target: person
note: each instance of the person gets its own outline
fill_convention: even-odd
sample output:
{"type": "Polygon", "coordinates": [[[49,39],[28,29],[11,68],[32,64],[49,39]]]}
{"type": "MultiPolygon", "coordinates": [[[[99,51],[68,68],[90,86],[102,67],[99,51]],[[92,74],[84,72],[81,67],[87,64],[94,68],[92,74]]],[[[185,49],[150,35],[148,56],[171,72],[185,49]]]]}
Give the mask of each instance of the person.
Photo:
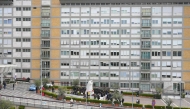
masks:
{"type": "Polygon", "coordinates": [[[2,88],[2,86],[0,82],[0,91],[2,88]]]}
{"type": "Polygon", "coordinates": [[[13,82],[13,91],[14,89],[15,84],[13,82]]]}
{"type": "Polygon", "coordinates": [[[4,89],[6,88],[6,83],[4,82],[3,81],[4,89]]]}

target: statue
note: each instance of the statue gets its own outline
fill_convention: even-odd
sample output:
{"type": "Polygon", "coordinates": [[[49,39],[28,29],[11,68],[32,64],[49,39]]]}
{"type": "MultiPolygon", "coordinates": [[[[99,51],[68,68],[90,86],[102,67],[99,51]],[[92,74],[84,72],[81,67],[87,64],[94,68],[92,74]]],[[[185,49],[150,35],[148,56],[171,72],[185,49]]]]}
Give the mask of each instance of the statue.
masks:
{"type": "Polygon", "coordinates": [[[88,82],[86,86],[86,89],[85,94],[89,94],[86,96],[90,95],[90,97],[93,93],[94,95],[93,85],[93,81],[91,80],[89,81],[88,82]]]}

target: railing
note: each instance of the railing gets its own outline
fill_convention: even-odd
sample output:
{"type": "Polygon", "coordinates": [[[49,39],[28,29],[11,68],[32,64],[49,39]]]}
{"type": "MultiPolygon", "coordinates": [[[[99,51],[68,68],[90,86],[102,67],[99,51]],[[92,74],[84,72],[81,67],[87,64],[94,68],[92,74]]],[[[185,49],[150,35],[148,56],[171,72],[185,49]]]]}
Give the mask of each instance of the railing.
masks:
{"type": "Polygon", "coordinates": [[[41,23],[41,26],[44,27],[50,27],[50,23],[41,23]]]}
{"type": "Polygon", "coordinates": [[[50,16],[50,13],[48,12],[43,12],[42,11],[41,16],[50,16]]]}
{"type": "Polygon", "coordinates": [[[141,26],[144,27],[151,27],[151,23],[142,23],[141,26]]]}
{"type": "Polygon", "coordinates": [[[142,12],[141,15],[144,16],[151,16],[152,13],[150,12],[142,12]]]}
{"type": "MultiPolygon", "coordinates": [[[[65,100],[60,101],[56,100],[46,100],[42,99],[42,103],[41,100],[41,99],[26,98],[24,97],[9,96],[5,95],[0,95],[0,99],[10,100],[11,101],[16,105],[21,105],[33,107],[41,107],[41,103],[42,105],[42,108],[54,108],[58,109],[56,108],[72,109],[78,109],[78,108],[82,109],[86,109],[87,106],[87,109],[115,109],[115,107],[108,107],[104,106],[100,107],[99,105],[94,105],[87,103],[88,104],[83,104],[78,102],[77,104],[76,100],[73,104],[71,104],[65,100]]],[[[117,109],[127,109],[122,107],[121,107],[117,107],[117,109]]]]}
{"type": "Polygon", "coordinates": [[[41,34],[41,37],[45,38],[49,38],[50,36],[50,34],[41,34]]]}
{"type": "Polygon", "coordinates": [[[146,49],[152,48],[151,47],[151,45],[142,45],[141,48],[146,49]]]}
{"type": "Polygon", "coordinates": [[[143,56],[142,54],[141,59],[150,59],[150,56],[143,56]]]}
{"type": "Polygon", "coordinates": [[[143,66],[142,65],[141,70],[150,70],[150,66],[145,66],[147,67],[143,66]]]}
{"type": "Polygon", "coordinates": [[[141,34],[141,38],[151,38],[151,34],[141,34]]]}
{"type": "Polygon", "coordinates": [[[50,44],[41,44],[41,48],[42,47],[46,48],[47,46],[47,48],[50,47],[50,44]]]}
{"type": "Polygon", "coordinates": [[[150,81],[150,78],[140,78],[141,81],[150,81]]]}
{"type": "Polygon", "coordinates": [[[50,55],[41,55],[41,58],[50,58],[50,55]]]}

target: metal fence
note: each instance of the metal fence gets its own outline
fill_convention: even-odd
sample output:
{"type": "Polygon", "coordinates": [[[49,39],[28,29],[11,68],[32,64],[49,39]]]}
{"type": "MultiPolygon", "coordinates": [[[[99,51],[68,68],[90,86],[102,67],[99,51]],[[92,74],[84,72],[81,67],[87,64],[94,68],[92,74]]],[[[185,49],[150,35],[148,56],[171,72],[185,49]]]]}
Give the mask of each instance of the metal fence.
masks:
{"type": "Polygon", "coordinates": [[[86,105],[78,102],[78,103],[76,102],[72,104],[71,104],[67,102],[55,100],[42,100],[42,106],[41,103],[41,99],[26,98],[22,97],[9,96],[5,95],[0,95],[0,99],[8,100],[13,102],[16,105],[22,105],[30,107],[38,107],[38,108],[40,107],[50,109],[127,109],[123,107],[107,107],[103,106],[101,107],[97,105],[88,104],[86,105]]]}

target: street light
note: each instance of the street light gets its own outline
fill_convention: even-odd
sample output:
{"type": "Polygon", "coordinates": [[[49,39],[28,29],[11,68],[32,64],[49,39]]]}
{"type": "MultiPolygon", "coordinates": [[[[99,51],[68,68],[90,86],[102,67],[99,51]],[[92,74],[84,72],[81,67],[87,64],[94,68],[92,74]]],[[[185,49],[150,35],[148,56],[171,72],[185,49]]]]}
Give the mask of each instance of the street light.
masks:
{"type": "Polygon", "coordinates": [[[131,66],[132,79],[132,109],[133,109],[133,70],[131,66]]]}
{"type": "MultiPolygon", "coordinates": [[[[40,73],[41,75],[40,75],[40,79],[41,79],[41,86],[40,87],[41,88],[42,85],[42,66],[43,66],[42,59],[41,59],[41,73],[40,73]]],[[[41,92],[41,109],[42,109],[42,92],[41,92]]],[[[42,90],[41,90],[42,91],[42,90]]]]}
{"type": "Polygon", "coordinates": [[[46,62],[44,63],[45,65],[44,67],[45,71],[45,79],[46,77],[46,62]]]}

